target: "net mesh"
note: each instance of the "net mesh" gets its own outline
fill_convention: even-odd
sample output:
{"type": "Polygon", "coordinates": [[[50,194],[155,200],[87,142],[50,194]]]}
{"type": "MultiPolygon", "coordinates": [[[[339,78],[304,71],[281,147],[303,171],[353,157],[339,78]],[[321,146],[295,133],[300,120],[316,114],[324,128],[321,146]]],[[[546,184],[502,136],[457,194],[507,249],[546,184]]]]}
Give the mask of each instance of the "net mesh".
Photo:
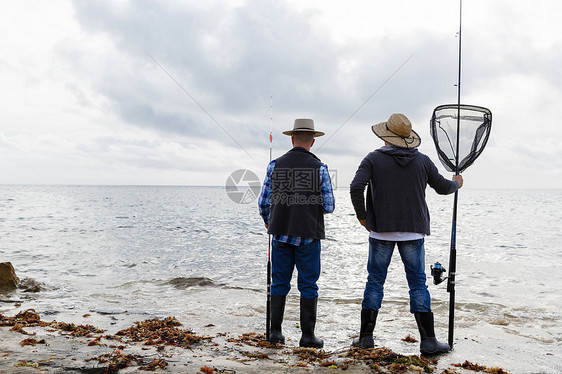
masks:
{"type": "Polygon", "coordinates": [[[460,104],[460,121],[456,120],[459,118],[459,105],[456,104],[440,105],[434,111],[432,116],[430,125],[431,135],[434,141],[438,154],[440,160],[448,171],[457,172],[456,163],[458,159],[458,173],[460,173],[470,166],[482,152],[488,140],[490,134],[492,119],[492,114],[489,109],[482,107],[460,104]],[[457,124],[459,133],[458,150],[457,149],[457,124]]]}

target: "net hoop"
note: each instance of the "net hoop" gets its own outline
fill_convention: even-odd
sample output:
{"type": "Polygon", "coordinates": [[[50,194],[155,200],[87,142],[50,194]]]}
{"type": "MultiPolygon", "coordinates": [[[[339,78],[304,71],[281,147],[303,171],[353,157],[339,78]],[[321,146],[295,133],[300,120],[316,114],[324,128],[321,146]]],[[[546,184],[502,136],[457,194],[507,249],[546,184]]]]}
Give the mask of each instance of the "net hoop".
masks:
{"type": "Polygon", "coordinates": [[[440,161],[448,171],[459,173],[465,170],[480,156],[488,141],[491,129],[492,118],[492,114],[490,110],[484,107],[464,104],[447,104],[436,107],[433,112],[430,123],[430,130],[440,161]],[[455,141],[458,131],[462,138],[458,151],[455,141]],[[459,106],[460,108],[460,121],[458,120],[459,106]]]}

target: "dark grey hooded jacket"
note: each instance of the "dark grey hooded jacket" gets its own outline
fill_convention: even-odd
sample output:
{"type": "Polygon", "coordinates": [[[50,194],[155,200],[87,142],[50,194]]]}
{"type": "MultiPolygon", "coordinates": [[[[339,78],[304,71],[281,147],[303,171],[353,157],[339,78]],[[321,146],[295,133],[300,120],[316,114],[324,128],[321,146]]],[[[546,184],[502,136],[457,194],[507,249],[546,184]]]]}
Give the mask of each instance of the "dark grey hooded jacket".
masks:
{"type": "Polygon", "coordinates": [[[427,184],[439,194],[445,195],[457,191],[459,187],[458,183],[444,178],[438,171],[434,163],[425,155],[415,149],[408,149],[389,146],[385,146],[368,154],[362,161],[350,186],[351,199],[358,219],[366,219],[366,229],[377,232],[412,232],[430,235],[430,215],[425,199],[425,191],[427,184]],[[365,187],[367,187],[367,195],[366,202],[364,195],[365,187]]]}

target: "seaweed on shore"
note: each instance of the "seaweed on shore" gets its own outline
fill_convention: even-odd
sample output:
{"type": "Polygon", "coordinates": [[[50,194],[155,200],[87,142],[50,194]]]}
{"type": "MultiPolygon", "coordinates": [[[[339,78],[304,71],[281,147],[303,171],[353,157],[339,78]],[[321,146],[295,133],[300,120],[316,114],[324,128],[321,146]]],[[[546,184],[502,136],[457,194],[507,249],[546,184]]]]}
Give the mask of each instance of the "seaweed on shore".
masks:
{"type": "MultiPolygon", "coordinates": [[[[121,340],[124,336],[133,342],[142,342],[146,345],[157,345],[157,350],[166,345],[170,345],[190,349],[193,344],[212,339],[208,337],[195,335],[191,330],[180,329],[181,323],[174,317],[167,317],[163,320],[156,318],[140,322],[138,321],[132,326],[113,335],[108,335],[102,337],[110,340],[121,340]]],[[[93,337],[93,334],[103,334],[105,331],[94,326],[53,321],[49,322],[41,321],[39,314],[31,308],[12,317],[6,317],[0,313],[0,326],[12,326],[11,330],[28,335],[35,335],[25,331],[22,327],[31,327],[35,326],[48,327],[70,333],[71,336],[86,337],[93,337]]],[[[155,358],[146,364],[142,356],[130,354],[125,354],[121,351],[125,346],[121,345],[111,353],[103,354],[94,358],[85,359],[88,361],[95,360],[102,364],[108,364],[104,373],[116,373],[120,370],[136,362],[139,366],[139,370],[153,371],[166,368],[168,364],[163,358],[155,358]]],[[[44,339],[38,341],[28,337],[21,342],[22,346],[28,345],[45,344],[44,339]]],[[[86,344],[89,346],[102,345],[101,341],[102,335],[99,335],[86,344]]]]}
{"type": "Polygon", "coordinates": [[[71,323],[59,322],[55,321],[49,322],[42,321],[38,313],[33,309],[28,309],[24,311],[21,311],[13,317],[7,317],[0,314],[0,326],[13,326],[11,330],[19,332],[28,335],[34,335],[23,330],[23,327],[32,327],[36,326],[45,327],[49,327],[67,332],[70,332],[70,335],[75,336],[79,336],[90,337],[94,334],[99,334],[104,332],[104,330],[95,327],[91,325],[79,325],[71,323]]]}
{"type": "Polygon", "coordinates": [[[249,333],[244,333],[237,338],[228,338],[226,342],[231,342],[241,344],[245,344],[256,347],[267,348],[283,348],[283,345],[279,344],[273,344],[269,342],[265,339],[265,334],[259,334],[255,332],[251,332],[249,333]]]}
{"type": "MultiPolygon", "coordinates": [[[[386,348],[372,349],[364,349],[354,348],[347,351],[339,356],[340,360],[333,360],[333,353],[328,352],[314,348],[310,348],[296,347],[287,352],[297,359],[297,363],[292,366],[302,367],[317,366],[345,370],[354,362],[363,362],[368,366],[375,371],[385,370],[390,373],[417,372],[422,372],[431,373],[435,368],[431,365],[436,365],[437,361],[414,355],[410,356],[406,356],[395,353],[391,350],[386,348]],[[346,358],[342,362],[341,358],[346,358]]],[[[244,344],[260,348],[285,348],[285,346],[280,344],[271,344],[265,340],[265,335],[253,332],[241,334],[238,338],[230,338],[226,341],[240,344],[244,344]]],[[[264,359],[270,356],[257,353],[241,352],[239,353],[254,359],[259,358],[264,359]]]]}
{"type": "MultiPolygon", "coordinates": [[[[100,335],[105,331],[90,325],[79,325],[55,321],[49,322],[41,321],[39,314],[32,309],[27,309],[10,318],[0,314],[0,326],[13,327],[9,330],[35,336],[35,332],[30,333],[23,329],[37,326],[60,330],[59,334],[94,338],[87,343],[88,346],[106,346],[102,343],[101,338],[116,342],[109,346],[113,351],[94,358],[89,358],[85,361],[97,360],[101,364],[108,365],[101,369],[108,373],[116,373],[125,367],[137,364],[139,370],[154,371],[164,369],[169,365],[163,358],[149,358],[133,354],[124,354],[125,344],[131,342],[141,342],[146,345],[155,346],[157,351],[163,350],[165,346],[172,346],[191,349],[193,345],[212,339],[212,337],[196,335],[192,330],[179,328],[183,325],[174,317],[167,317],[162,320],[156,318],[134,323],[131,327],[121,330],[114,335],[100,335]]],[[[364,363],[374,372],[395,373],[417,372],[433,373],[437,360],[414,355],[408,356],[398,354],[387,348],[367,349],[353,348],[345,351],[329,352],[312,348],[297,348],[266,342],[264,334],[252,332],[243,334],[236,338],[230,338],[226,341],[240,345],[246,345],[262,348],[286,349],[280,353],[289,360],[280,359],[271,352],[262,353],[257,350],[252,352],[242,351],[237,352],[246,357],[245,361],[254,360],[266,360],[285,365],[302,367],[317,366],[345,370],[354,363],[364,363]]],[[[509,374],[501,368],[483,366],[466,361],[461,364],[452,364],[453,367],[494,374],[509,374]]],[[[23,346],[41,344],[46,344],[45,339],[39,340],[27,337],[19,343],[23,346]]],[[[37,363],[21,360],[16,366],[32,366],[37,367],[37,363]]],[[[201,367],[201,371],[215,372],[213,368],[201,367]]],[[[442,373],[453,373],[452,369],[447,369],[442,373]]],[[[224,336],[227,334],[219,334],[216,336],[224,336]]],[[[404,340],[410,340],[408,335],[404,340]]]]}
{"type": "Polygon", "coordinates": [[[16,324],[9,330],[13,331],[18,332],[25,335],[35,335],[34,333],[30,333],[24,330],[22,326],[18,324],[16,324]]]}
{"type": "Polygon", "coordinates": [[[245,356],[251,359],[268,359],[270,358],[268,354],[263,353],[259,353],[246,351],[241,351],[240,353],[245,356]]]}
{"type": "Polygon", "coordinates": [[[339,367],[338,366],[337,362],[329,360],[325,360],[326,361],[322,361],[320,364],[321,367],[335,368],[339,367]]]}
{"type": "Polygon", "coordinates": [[[46,326],[45,322],[41,321],[39,314],[33,309],[28,309],[24,311],[21,311],[13,317],[8,317],[0,314],[0,326],[14,326],[18,325],[27,327],[30,326],[46,326]]]}
{"type": "Polygon", "coordinates": [[[419,341],[413,337],[409,334],[407,336],[402,339],[401,340],[405,342],[412,343],[416,343],[419,341]]]}
{"type": "Polygon", "coordinates": [[[141,357],[131,354],[125,354],[120,350],[115,350],[114,352],[108,353],[92,358],[86,359],[87,362],[95,360],[102,364],[109,364],[103,372],[109,374],[118,373],[119,370],[127,367],[131,365],[135,360],[140,366],[144,363],[141,357]]]}
{"type": "Polygon", "coordinates": [[[45,339],[37,340],[33,338],[27,338],[23,340],[20,343],[21,346],[32,345],[30,346],[35,346],[38,344],[46,344],[46,343],[45,339]]]}
{"type": "Polygon", "coordinates": [[[50,327],[67,332],[70,332],[70,336],[81,337],[92,337],[92,334],[101,334],[106,331],[91,325],[83,325],[71,323],[53,321],[47,325],[50,327]]]}
{"type": "Polygon", "coordinates": [[[21,360],[13,366],[18,367],[30,367],[38,369],[39,367],[39,363],[29,362],[25,360],[21,360]]]}
{"type": "Polygon", "coordinates": [[[385,347],[381,347],[383,348],[371,349],[352,348],[340,356],[345,357],[351,357],[359,361],[362,361],[375,371],[380,371],[382,366],[384,367],[392,373],[402,373],[408,371],[422,371],[426,373],[431,373],[434,369],[433,365],[437,363],[435,360],[430,361],[429,359],[415,355],[407,356],[396,353],[385,347]]]}
{"type": "Polygon", "coordinates": [[[331,355],[323,350],[319,350],[315,348],[308,348],[301,347],[297,348],[294,348],[292,351],[294,355],[298,356],[300,360],[309,363],[313,363],[328,359],[331,355]]]}
{"type": "Polygon", "coordinates": [[[154,371],[158,369],[165,369],[168,365],[167,361],[162,358],[153,358],[149,363],[145,363],[144,357],[133,354],[124,354],[121,349],[117,349],[112,352],[103,354],[93,358],[86,359],[87,362],[95,360],[102,364],[108,364],[104,371],[104,374],[109,374],[118,373],[118,371],[132,365],[135,361],[138,366],[139,364],[138,370],[147,371],[154,371]]]}
{"type": "MultiPolygon", "coordinates": [[[[295,366],[300,367],[307,367],[310,365],[318,365],[322,366],[326,364],[327,359],[331,357],[331,354],[324,351],[313,348],[300,347],[292,349],[292,354],[298,358],[298,360],[295,366]]],[[[331,361],[329,366],[334,366],[331,361]]],[[[334,365],[337,367],[337,364],[334,365]]]]}
{"type": "Polygon", "coordinates": [[[212,338],[207,336],[197,336],[193,331],[177,328],[182,325],[175,317],[167,317],[163,320],[156,318],[143,321],[136,321],[135,325],[116,333],[117,336],[122,336],[127,337],[134,342],[144,342],[145,345],[168,345],[186,348],[190,349],[193,344],[201,342],[205,340],[212,340],[212,338]]]}
{"type": "Polygon", "coordinates": [[[508,372],[507,372],[501,368],[497,367],[493,367],[489,368],[483,365],[475,364],[466,360],[465,361],[465,362],[461,364],[450,364],[455,367],[459,367],[467,370],[476,371],[481,371],[486,373],[497,374],[508,374],[508,372]]]}
{"type": "MultiPolygon", "coordinates": [[[[345,371],[353,360],[345,360],[339,363],[330,359],[333,354],[325,351],[314,348],[295,347],[288,350],[283,351],[283,353],[295,358],[297,362],[290,364],[289,362],[285,362],[286,365],[306,368],[310,366],[316,366],[334,368],[339,368],[345,371]]],[[[265,335],[254,332],[244,333],[236,338],[228,338],[226,342],[234,343],[241,345],[247,345],[259,348],[283,349],[288,347],[282,344],[272,344],[265,340],[265,335]]],[[[277,360],[268,354],[256,352],[239,351],[240,354],[254,360],[261,359],[270,359],[277,360]]]]}
{"type": "Polygon", "coordinates": [[[168,364],[166,360],[161,358],[154,358],[151,363],[147,364],[149,365],[141,366],[140,365],[139,370],[150,371],[154,371],[160,368],[160,369],[164,369],[166,368],[168,364]]]}

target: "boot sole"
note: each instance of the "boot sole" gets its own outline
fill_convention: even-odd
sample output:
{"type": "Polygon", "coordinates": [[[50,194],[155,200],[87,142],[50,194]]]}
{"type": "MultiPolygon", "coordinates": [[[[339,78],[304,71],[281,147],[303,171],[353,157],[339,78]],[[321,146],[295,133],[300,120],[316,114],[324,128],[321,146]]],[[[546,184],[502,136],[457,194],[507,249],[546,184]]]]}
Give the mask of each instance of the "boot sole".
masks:
{"type": "Polygon", "coordinates": [[[435,355],[439,354],[446,353],[450,352],[450,350],[437,350],[429,352],[427,351],[420,351],[422,355],[435,355]]]}
{"type": "Polygon", "coordinates": [[[299,347],[308,348],[323,348],[324,346],[324,344],[304,344],[300,342],[299,343],[299,347]]]}
{"type": "Polygon", "coordinates": [[[299,343],[299,347],[306,348],[322,348],[324,347],[323,343],[322,345],[300,345],[299,343]]]}

